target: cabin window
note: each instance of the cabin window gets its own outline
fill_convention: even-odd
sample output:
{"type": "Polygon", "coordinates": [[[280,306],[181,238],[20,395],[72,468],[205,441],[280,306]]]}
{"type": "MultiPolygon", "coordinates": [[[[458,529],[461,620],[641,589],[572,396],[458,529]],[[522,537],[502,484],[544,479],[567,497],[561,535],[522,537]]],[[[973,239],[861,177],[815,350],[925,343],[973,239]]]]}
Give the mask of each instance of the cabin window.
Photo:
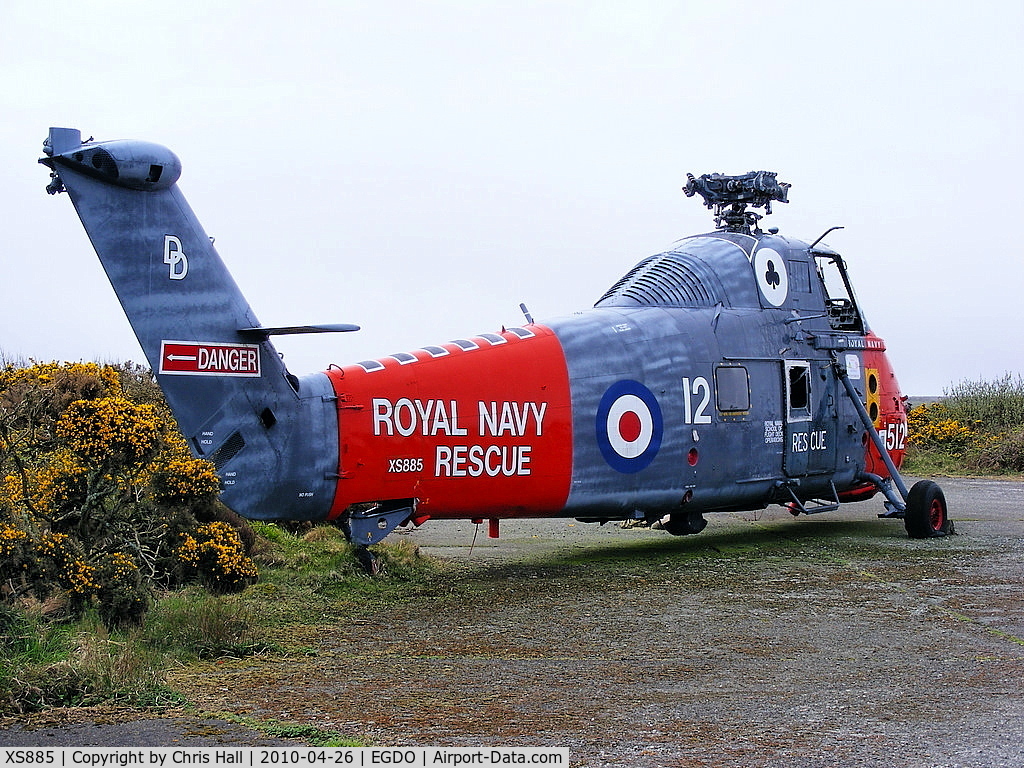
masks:
{"type": "Polygon", "coordinates": [[[750,401],[749,378],[746,368],[741,366],[725,366],[717,368],[715,373],[717,405],[719,412],[732,413],[750,411],[750,401]]]}
{"type": "Polygon", "coordinates": [[[807,362],[786,362],[786,386],[788,413],[789,421],[809,420],[811,416],[811,396],[809,366],[807,362]]]}

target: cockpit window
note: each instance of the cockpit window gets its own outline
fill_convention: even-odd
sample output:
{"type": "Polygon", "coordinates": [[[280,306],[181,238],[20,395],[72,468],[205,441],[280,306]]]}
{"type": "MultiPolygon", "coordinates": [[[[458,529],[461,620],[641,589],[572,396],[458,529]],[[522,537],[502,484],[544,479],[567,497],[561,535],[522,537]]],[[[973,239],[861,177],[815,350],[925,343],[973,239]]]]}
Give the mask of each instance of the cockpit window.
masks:
{"type": "Polygon", "coordinates": [[[817,272],[825,291],[826,309],[830,325],[834,330],[841,331],[863,332],[864,324],[854,297],[842,258],[836,254],[816,255],[817,272]]]}

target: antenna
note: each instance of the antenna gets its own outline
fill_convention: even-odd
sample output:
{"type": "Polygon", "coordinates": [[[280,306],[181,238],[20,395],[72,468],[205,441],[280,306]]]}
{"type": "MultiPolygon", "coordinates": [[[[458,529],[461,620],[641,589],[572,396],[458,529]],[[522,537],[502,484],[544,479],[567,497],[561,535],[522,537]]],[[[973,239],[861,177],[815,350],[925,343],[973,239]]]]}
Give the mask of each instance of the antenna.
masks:
{"type": "Polygon", "coordinates": [[[529,324],[533,324],[534,320],[525,303],[520,303],[519,307],[523,313],[525,318],[529,324]]]}
{"type": "Polygon", "coordinates": [[[844,229],[844,226],[833,226],[827,230],[812,243],[808,248],[808,252],[813,252],[816,245],[820,242],[829,234],[834,231],[844,229]]]}
{"type": "Polygon", "coordinates": [[[708,208],[713,209],[717,228],[722,230],[747,234],[760,233],[757,223],[763,215],[747,210],[747,206],[763,207],[766,215],[770,215],[772,201],[788,203],[788,191],[791,185],[777,180],[777,172],[752,171],[742,175],[732,176],[720,174],[705,174],[698,177],[688,173],[688,183],[682,188],[687,197],[699,194],[708,208]]]}

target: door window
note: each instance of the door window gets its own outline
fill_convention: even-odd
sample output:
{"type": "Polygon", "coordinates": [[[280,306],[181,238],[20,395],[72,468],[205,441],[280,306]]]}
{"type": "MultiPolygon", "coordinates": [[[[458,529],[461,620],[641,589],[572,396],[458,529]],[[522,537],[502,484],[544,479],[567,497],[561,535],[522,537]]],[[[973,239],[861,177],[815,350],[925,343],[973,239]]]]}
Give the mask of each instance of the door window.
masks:
{"type": "Polygon", "coordinates": [[[809,368],[808,363],[786,361],[786,383],[788,414],[788,421],[811,420],[811,394],[809,368]]]}

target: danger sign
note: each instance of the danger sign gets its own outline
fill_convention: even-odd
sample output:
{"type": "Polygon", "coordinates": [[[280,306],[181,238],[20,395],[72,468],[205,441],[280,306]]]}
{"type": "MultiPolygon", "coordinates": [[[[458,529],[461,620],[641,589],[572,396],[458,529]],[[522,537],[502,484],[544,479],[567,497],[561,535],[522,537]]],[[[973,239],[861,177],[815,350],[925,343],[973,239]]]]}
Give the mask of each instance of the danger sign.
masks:
{"type": "Polygon", "coordinates": [[[259,345],[172,341],[162,341],[160,374],[257,377],[261,375],[259,345]]]}

